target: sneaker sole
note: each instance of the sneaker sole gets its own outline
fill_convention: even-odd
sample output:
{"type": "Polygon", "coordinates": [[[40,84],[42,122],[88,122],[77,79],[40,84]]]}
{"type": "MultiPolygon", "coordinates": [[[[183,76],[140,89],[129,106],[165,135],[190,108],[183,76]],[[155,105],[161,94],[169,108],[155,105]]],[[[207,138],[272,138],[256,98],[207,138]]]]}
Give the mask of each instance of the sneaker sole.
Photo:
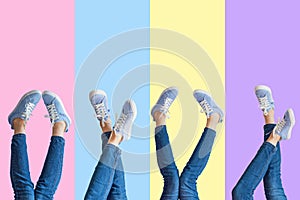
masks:
{"type": "Polygon", "coordinates": [[[195,90],[194,89],[193,95],[197,102],[199,103],[195,96],[196,93],[202,93],[206,95],[211,98],[215,105],[217,106],[221,113],[219,113],[220,117],[220,118],[219,122],[223,122],[224,116],[224,112],[220,107],[217,103],[216,105],[216,103],[212,97],[209,93],[203,90],[199,89],[195,90]]]}
{"type": "MultiPolygon", "coordinates": [[[[211,98],[212,99],[211,95],[207,92],[203,90],[197,89],[198,90],[194,90],[193,95],[196,99],[195,94],[197,93],[201,93],[205,94],[211,98]]],[[[196,100],[198,101],[197,98],[196,100]]]]}
{"type": "Polygon", "coordinates": [[[271,89],[267,86],[263,85],[259,85],[255,87],[255,92],[258,90],[265,90],[269,92],[271,97],[272,101],[274,101],[273,98],[271,89]]]}
{"type": "Polygon", "coordinates": [[[69,127],[71,123],[71,119],[66,110],[62,101],[58,95],[50,91],[44,91],[42,94],[42,95],[47,94],[52,96],[56,98],[59,102],[60,103],[65,114],[70,121],[69,127]]]}
{"type": "Polygon", "coordinates": [[[292,109],[288,109],[288,111],[286,112],[288,112],[291,124],[291,125],[288,131],[287,138],[286,137],[287,140],[291,138],[291,133],[293,128],[295,124],[295,118],[294,113],[292,109]]]}
{"type": "Polygon", "coordinates": [[[29,96],[29,95],[33,94],[37,93],[35,94],[40,94],[40,99],[42,95],[42,92],[39,90],[32,90],[24,94],[18,102],[14,109],[11,113],[14,113],[16,109],[23,100],[29,96]]]}
{"type": "Polygon", "coordinates": [[[134,114],[133,117],[133,122],[136,118],[137,114],[137,108],[135,102],[132,100],[128,100],[132,108],[134,114]]]}
{"type": "MultiPolygon", "coordinates": [[[[159,100],[162,96],[163,94],[169,90],[175,90],[176,91],[175,95],[176,93],[174,100],[177,98],[178,94],[178,88],[174,86],[172,87],[167,88],[164,90],[163,91],[160,95],[155,105],[157,105],[159,100]]],[[[153,106],[150,112],[150,114],[153,118],[152,112],[155,106],[153,106]]]]}
{"type": "MultiPolygon", "coordinates": [[[[160,99],[164,93],[170,90],[175,90],[176,91],[175,95],[176,93],[174,100],[175,100],[178,94],[178,88],[174,86],[172,87],[167,88],[164,90],[163,91],[159,97],[158,100],[160,99]]],[[[158,101],[155,103],[157,104],[158,101]]]]}
{"type": "Polygon", "coordinates": [[[102,95],[106,97],[107,99],[107,94],[102,90],[94,90],[90,91],[89,95],[89,99],[91,102],[91,98],[96,94],[102,95]]]}
{"type": "MultiPolygon", "coordinates": [[[[135,118],[136,120],[137,113],[137,109],[136,105],[134,101],[129,99],[129,100],[126,101],[129,102],[130,105],[132,109],[133,113],[133,117],[132,122],[134,123],[135,118]]],[[[129,135],[128,133],[125,138],[127,139],[125,140],[129,140],[131,137],[131,130],[129,135]]]]}

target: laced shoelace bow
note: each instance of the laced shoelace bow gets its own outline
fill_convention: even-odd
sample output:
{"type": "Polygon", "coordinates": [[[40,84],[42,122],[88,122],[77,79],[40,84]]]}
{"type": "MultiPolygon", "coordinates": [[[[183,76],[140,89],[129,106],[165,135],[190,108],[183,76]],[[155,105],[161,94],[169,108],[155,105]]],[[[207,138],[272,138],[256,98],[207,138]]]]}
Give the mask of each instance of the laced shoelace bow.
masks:
{"type": "Polygon", "coordinates": [[[125,123],[128,116],[125,114],[123,112],[119,118],[118,117],[117,113],[115,116],[116,120],[116,124],[115,125],[114,130],[118,132],[123,128],[125,123]]]}
{"type": "Polygon", "coordinates": [[[51,105],[47,105],[46,107],[48,111],[49,114],[44,116],[47,118],[50,118],[52,124],[56,123],[54,121],[59,119],[59,115],[54,104],[49,104],[51,105]]]}
{"type": "Polygon", "coordinates": [[[103,102],[99,104],[95,104],[94,107],[94,109],[96,113],[95,117],[97,117],[100,121],[101,119],[102,126],[105,126],[105,123],[103,122],[108,122],[108,115],[109,109],[106,109],[106,108],[103,102]]]}
{"type": "Polygon", "coordinates": [[[210,105],[205,98],[204,100],[200,102],[200,105],[202,109],[200,112],[205,113],[206,113],[207,117],[209,117],[210,113],[214,112],[213,111],[212,107],[210,105]]]}
{"type": "Polygon", "coordinates": [[[173,99],[167,97],[165,100],[163,105],[161,106],[160,111],[161,113],[159,117],[160,118],[162,114],[164,114],[168,117],[166,118],[170,118],[170,117],[169,113],[170,115],[169,109],[173,101],[173,99]]]}
{"type": "Polygon", "coordinates": [[[275,129],[277,133],[281,133],[283,128],[284,128],[286,124],[286,120],[284,119],[279,120],[281,119],[277,120],[279,121],[276,126],[276,129],[275,129]]]}
{"type": "Polygon", "coordinates": [[[271,104],[267,97],[268,96],[263,96],[265,97],[258,98],[259,104],[259,108],[263,111],[264,115],[267,115],[268,113],[267,109],[271,107],[271,104]]]}
{"type": "Polygon", "coordinates": [[[31,114],[34,108],[35,108],[35,104],[34,104],[30,102],[29,102],[25,104],[25,110],[22,114],[22,117],[24,117],[25,121],[29,120],[29,117],[33,114],[31,114]]]}

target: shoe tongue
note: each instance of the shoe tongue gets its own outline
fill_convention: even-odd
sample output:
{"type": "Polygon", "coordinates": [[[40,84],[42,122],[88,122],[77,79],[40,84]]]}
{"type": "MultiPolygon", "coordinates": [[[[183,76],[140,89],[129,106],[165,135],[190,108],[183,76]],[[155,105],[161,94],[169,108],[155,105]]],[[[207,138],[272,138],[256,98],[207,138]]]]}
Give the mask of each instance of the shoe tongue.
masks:
{"type": "Polygon", "coordinates": [[[129,103],[127,103],[123,106],[122,113],[124,113],[126,115],[131,112],[131,108],[129,103]]]}
{"type": "Polygon", "coordinates": [[[204,97],[198,97],[198,102],[202,102],[206,99],[204,97]]]}
{"type": "Polygon", "coordinates": [[[92,96],[91,102],[94,104],[100,104],[102,102],[100,101],[94,96],[93,98],[92,96]]]}
{"type": "Polygon", "coordinates": [[[124,110],[126,109],[123,109],[122,114],[127,115],[131,112],[130,111],[129,109],[124,110]]]}

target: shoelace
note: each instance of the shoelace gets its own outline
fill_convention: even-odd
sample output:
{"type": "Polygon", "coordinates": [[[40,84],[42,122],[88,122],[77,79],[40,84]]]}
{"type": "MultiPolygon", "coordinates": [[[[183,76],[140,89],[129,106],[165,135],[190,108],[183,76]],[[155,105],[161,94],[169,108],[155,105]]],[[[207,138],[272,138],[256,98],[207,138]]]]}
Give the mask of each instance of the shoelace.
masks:
{"type": "Polygon", "coordinates": [[[168,117],[166,118],[170,118],[170,117],[168,113],[169,113],[169,108],[171,105],[173,101],[173,99],[167,97],[164,102],[164,103],[160,109],[161,115],[159,116],[160,118],[162,114],[164,114],[168,117]]]}
{"type": "Polygon", "coordinates": [[[286,124],[286,120],[284,119],[280,120],[279,121],[277,124],[275,128],[276,132],[277,134],[278,132],[278,134],[282,132],[282,130],[285,126],[286,124]]]}
{"type": "Polygon", "coordinates": [[[47,106],[46,107],[48,111],[49,115],[45,115],[45,117],[50,118],[52,124],[53,124],[55,120],[59,119],[59,115],[54,104],[51,104],[47,106]]]}
{"type": "Polygon", "coordinates": [[[208,118],[209,116],[211,112],[212,114],[213,110],[210,105],[206,100],[205,98],[204,100],[199,103],[202,109],[201,111],[202,113],[205,112],[207,116],[208,118]]]}
{"type": "Polygon", "coordinates": [[[265,96],[261,98],[258,98],[259,104],[259,108],[263,111],[264,115],[267,115],[268,113],[267,108],[268,110],[271,106],[271,104],[268,98],[266,97],[268,96],[265,96]]]}
{"type": "Polygon", "coordinates": [[[102,125],[104,128],[105,124],[104,122],[108,122],[108,114],[109,110],[107,110],[103,102],[99,104],[95,104],[94,107],[94,109],[96,113],[95,117],[96,117],[100,120],[101,120],[102,125]]]}
{"type": "Polygon", "coordinates": [[[122,113],[120,117],[117,119],[117,113],[116,116],[116,123],[114,127],[114,129],[116,132],[120,132],[120,131],[124,126],[125,123],[128,116],[129,115],[127,115],[123,113],[122,113]]]}
{"type": "Polygon", "coordinates": [[[22,114],[22,117],[24,117],[25,121],[29,120],[29,116],[30,117],[32,112],[35,107],[35,104],[34,104],[30,102],[29,102],[25,104],[25,110],[22,114]]]}

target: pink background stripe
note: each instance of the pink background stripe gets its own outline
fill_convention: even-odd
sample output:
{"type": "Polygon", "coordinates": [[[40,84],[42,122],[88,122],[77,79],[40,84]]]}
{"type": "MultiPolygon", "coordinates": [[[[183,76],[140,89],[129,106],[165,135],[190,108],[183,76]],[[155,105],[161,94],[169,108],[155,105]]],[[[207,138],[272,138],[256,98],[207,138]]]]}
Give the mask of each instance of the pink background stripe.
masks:
{"type": "MultiPolygon", "coordinates": [[[[10,155],[10,147],[12,132],[7,121],[7,117],[18,101],[21,96],[26,92],[33,89],[46,90],[52,90],[60,96],[64,103],[71,117],[73,117],[73,100],[74,68],[74,1],[69,0],[63,1],[54,0],[52,1],[42,1],[35,0],[31,1],[0,1],[0,82],[1,80],[0,89],[1,93],[0,98],[0,193],[0,199],[13,199],[13,193],[9,177],[10,155]]],[[[27,126],[27,141],[32,181],[36,183],[42,168],[49,144],[51,133],[51,128],[49,120],[43,117],[47,112],[42,100],[34,112],[27,126]]],[[[69,132],[65,135],[66,142],[65,155],[62,179],[55,196],[56,200],[74,199],[74,129],[71,125],[69,132]]]]}

